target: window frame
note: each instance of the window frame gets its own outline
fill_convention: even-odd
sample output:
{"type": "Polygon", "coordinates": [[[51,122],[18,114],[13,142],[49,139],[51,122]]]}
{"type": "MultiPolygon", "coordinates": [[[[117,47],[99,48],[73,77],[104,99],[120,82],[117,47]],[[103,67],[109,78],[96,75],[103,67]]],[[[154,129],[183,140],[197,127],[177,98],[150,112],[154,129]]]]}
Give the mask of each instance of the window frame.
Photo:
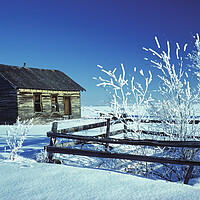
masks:
{"type": "Polygon", "coordinates": [[[40,93],[36,93],[33,95],[34,105],[34,112],[36,113],[43,112],[42,98],[42,94],[40,93]],[[39,100],[37,103],[36,99],[36,96],[39,96],[39,100]],[[39,109],[40,107],[39,111],[36,107],[38,107],[35,105],[39,105],[39,109]]]}
{"type": "Polygon", "coordinates": [[[51,97],[51,112],[59,112],[59,107],[58,98],[58,94],[52,94],[51,97]],[[55,98],[55,103],[53,103],[53,98],[55,98]],[[53,107],[54,105],[56,109],[54,110],[53,111],[53,107]]]}

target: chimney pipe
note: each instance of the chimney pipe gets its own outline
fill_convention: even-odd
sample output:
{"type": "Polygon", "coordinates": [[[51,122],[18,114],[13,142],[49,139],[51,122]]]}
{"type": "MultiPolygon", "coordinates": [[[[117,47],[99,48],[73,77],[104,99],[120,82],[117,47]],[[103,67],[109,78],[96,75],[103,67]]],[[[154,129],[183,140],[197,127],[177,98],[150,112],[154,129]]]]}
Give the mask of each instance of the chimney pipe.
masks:
{"type": "Polygon", "coordinates": [[[27,67],[26,64],[27,63],[24,63],[24,67],[27,67]]]}

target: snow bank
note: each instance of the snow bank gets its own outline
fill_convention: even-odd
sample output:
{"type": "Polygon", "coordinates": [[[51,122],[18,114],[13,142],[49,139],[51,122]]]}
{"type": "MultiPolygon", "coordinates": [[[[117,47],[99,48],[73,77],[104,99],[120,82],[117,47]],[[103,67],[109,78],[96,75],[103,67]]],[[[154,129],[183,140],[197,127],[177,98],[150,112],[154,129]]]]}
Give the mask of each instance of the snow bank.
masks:
{"type": "MultiPolygon", "coordinates": [[[[185,185],[178,183],[172,183],[160,180],[153,180],[142,177],[105,170],[87,168],[53,164],[39,163],[35,161],[36,156],[44,146],[49,144],[49,138],[46,137],[46,132],[51,129],[51,124],[47,125],[34,125],[23,144],[23,146],[15,162],[7,160],[8,155],[5,151],[6,143],[6,129],[9,126],[0,126],[0,200],[7,200],[56,200],[79,199],[83,200],[98,199],[108,200],[117,199],[121,200],[148,199],[160,199],[169,200],[178,199],[183,200],[188,199],[197,200],[200,196],[200,179],[190,180],[190,185],[185,185]]],[[[65,127],[72,127],[86,122],[87,121],[75,120],[68,120],[70,121],[60,123],[59,125],[65,127]]]]}
{"type": "Polygon", "coordinates": [[[108,171],[84,168],[60,165],[52,164],[41,164],[31,161],[24,163],[4,162],[6,161],[0,163],[0,170],[1,172],[0,177],[1,181],[0,184],[1,200],[14,200],[18,199],[23,200],[27,199],[31,200],[54,199],[64,200],[71,199],[75,200],[78,199],[86,200],[93,199],[113,200],[120,199],[126,200],[131,199],[131,200],[138,199],[166,199],[178,199],[183,200],[188,198],[195,200],[199,199],[200,193],[200,185],[192,186],[173,183],[157,180],[157,181],[131,175],[108,171]]]}

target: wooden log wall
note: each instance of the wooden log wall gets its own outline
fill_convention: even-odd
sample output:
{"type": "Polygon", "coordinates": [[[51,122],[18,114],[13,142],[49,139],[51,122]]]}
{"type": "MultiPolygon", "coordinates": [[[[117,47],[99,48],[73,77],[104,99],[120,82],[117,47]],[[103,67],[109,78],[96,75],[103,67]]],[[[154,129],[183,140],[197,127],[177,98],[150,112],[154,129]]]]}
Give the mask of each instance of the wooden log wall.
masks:
{"type": "Polygon", "coordinates": [[[16,122],[16,119],[18,115],[17,110],[17,92],[15,88],[6,80],[0,75],[0,124],[11,124],[16,122]]]}
{"type": "Polygon", "coordinates": [[[75,97],[75,95],[71,97],[71,105],[72,117],[70,118],[80,118],[81,116],[81,104],[80,95],[80,91],[78,96],[76,95],[75,97]]]}
{"type": "Polygon", "coordinates": [[[70,97],[71,101],[71,116],[68,118],[80,118],[81,116],[81,110],[80,91],[51,91],[45,90],[19,89],[17,93],[18,112],[19,116],[23,119],[25,119],[37,116],[42,116],[46,118],[50,117],[59,116],[61,117],[65,115],[64,101],[64,97],[70,97]],[[34,100],[33,98],[34,94],[41,94],[42,98],[42,112],[35,112],[34,109],[34,100]],[[52,95],[57,95],[58,97],[59,112],[52,112],[52,104],[51,99],[52,95]]]}

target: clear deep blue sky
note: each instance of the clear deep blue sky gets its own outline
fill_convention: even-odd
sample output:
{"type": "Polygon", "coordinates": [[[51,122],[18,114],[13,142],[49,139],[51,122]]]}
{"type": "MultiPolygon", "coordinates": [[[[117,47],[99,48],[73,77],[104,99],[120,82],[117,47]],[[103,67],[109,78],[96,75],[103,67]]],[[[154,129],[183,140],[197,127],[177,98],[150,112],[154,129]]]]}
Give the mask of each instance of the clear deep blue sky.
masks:
{"type": "Polygon", "coordinates": [[[102,74],[97,66],[99,64],[108,69],[112,69],[115,67],[120,67],[120,63],[124,63],[125,67],[130,70],[135,66],[146,70],[150,69],[149,65],[142,59],[147,56],[142,46],[156,48],[154,36],[158,36],[159,39],[164,42],[168,40],[172,43],[178,42],[181,44],[192,42],[192,37],[196,32],[200,33],[200,0],[0,0],[0,63],[12,65],[22,66],[25,61],[28,67],[55,69],[60,69],[88,91],[82,93],[82,105],[101,104],[105,98],[104,90],[95,86],[97,82],[91,78],[102,74]]]}

